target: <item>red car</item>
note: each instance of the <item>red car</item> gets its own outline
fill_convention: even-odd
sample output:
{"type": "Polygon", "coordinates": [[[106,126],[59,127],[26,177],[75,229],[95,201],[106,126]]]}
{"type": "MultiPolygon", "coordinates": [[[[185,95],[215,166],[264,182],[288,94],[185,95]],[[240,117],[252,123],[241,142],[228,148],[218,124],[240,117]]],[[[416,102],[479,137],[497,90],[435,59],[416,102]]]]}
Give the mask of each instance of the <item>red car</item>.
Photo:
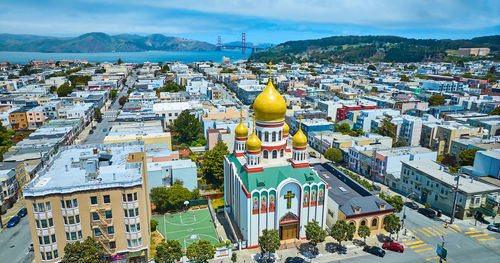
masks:
{"type": "Polygon", "coordinates": [[[384,243],[382,247],[384,249],[393,251],[403,253],[404,251],[404,246],[402,244],[394,242],[386,242],[388,243],[384,243]]]}

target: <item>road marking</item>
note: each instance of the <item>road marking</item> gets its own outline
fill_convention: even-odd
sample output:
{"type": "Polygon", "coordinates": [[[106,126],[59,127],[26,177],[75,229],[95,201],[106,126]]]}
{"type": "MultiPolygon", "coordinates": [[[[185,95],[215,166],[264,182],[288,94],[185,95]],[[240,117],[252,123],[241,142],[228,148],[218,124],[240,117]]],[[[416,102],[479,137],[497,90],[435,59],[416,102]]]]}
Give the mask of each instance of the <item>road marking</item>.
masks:
{"type": "Polygon", "coordinates": [[[451,230],[456,233],[457,233],[457,231],[451,227],[446,228],[450,230],[451,230]]]}
{"type": "Polygon", "coordinates": [[[421,232],[427,237],[430,237],[430,235],[429,235],[425,232],[419,229],[417,230],[421,232]]]}
{"type": "Polygon", "coordinates": [[[490,238],[477,239],[477,241],[482,242],[483,241],[492,240],[496,239],[494,237],[490,237],[490,238]]]}
{"type": "Polygon", "coordinates": [[[417,248],[425,246],[427,246],[427,244],[423,243],[425,244],[414,245],[416,246],[410,246],[411,249],[417,248]]]}
{"type": "Polygon", "coordinates": [[[413,245],[422,243],[424,242],[420,240],[418,241],[417,241],[409,243],[405,243],[405,245],[410,246],[408,245],[413,245]]]}
{"type": "Polygon", "coordinates": [[[436,257],[428,258],[427,257],[426,261],[435,260],[433,259],[438,259],[441,257],[437,256],[436,257]]]}
{"type": "Polygon", "coordinates": [[[432,250],[433,248],[432,247],[428,247],[428,248],[421,249],[419,250],[415,250],[416,254],[417,253],[424,251],[432,250]]]}
{"type": "Polygon", "coordinates": [[[458,225],[454,224],[453,226],[457,228],[455,229],[460,232],[462,232],[462,231],[458,225]]]}
{"type": "Polygon", "coordinates": [[[482,231],[470,231],[468,232],[463,232],[466,234],[482,233],[482,231]]]}
{"type": "Polygon", "coordinates": [[[438,236],[443,235],[441,233],[435,230],[431,227],[427,227],[431,230],[432,230],[432,232],[436,233],[438,236]]]}
{"type": "Polygon", "coordinates": [[[442,232],[443,236],[444,235],[448,234],[443,230],[442,230],[436,226],[433,226],[434,228],[441,232],[442,232]]]}
{"type": "Polygon", "coordinates": [[[473,227],[469,227],[470,230],[477,230],[473,227]]]}
{"type": "Polygon", "coordinates": [[[471,235],[470,237],[479,237],[486,236],[489,234],[479,234],[475,235],[471,235]]]}
{"type": "Polygon", "coordinates": [[[437,236],[432,232],[430,231],[425,228],[422,229],[424,230],[431,234],[433,236],[437,236]]]}

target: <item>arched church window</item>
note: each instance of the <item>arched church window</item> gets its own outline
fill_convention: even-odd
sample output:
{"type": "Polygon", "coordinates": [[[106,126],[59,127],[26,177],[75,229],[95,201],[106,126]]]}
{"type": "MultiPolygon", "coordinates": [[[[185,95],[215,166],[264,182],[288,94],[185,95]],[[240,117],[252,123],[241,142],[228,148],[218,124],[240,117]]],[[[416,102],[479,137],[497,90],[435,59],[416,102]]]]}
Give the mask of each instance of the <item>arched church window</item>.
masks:
{"type": "Polygon", "coordinates": [[[263,157],[266,159],[268,159],[268,152],[269,151],[265,150],[263,152],[263,157]]]}
{"type": "Polygon", "coordinates": [[[278,140],[282,140],[282,132],[280,129],[279,134],[278,140]]]}
{"type": "Polygon", "coordinates": [[[261,140],[262,142],[262,136],[261,131],[257,131],[257,135],[260,141],[261,140]]]}
{"type": "Polygon", "coordinates": [[[273,150],[272,153],[272,158],[275,159],[277,158],[277,150],[273,150]]]}
{"type": "Polygon", "coordinates": [[[374,218],[372,221],[372,227],[378,226],[377,225],[377,218],[374,218]]]}
{"type": "Polygon", "coordinates": [[[283,157],[284,155],[284,151],[283,147],[280,151],[280,157],[283,157]]]}
{"type": "Polygon", "coordinates": [[[276,133],[274,130],[272,133],[272,141],[275,142],[276,140],[276,133]]]}
{"type": "Polygon", "coordinates": [[[267,132],[264,132],[264,141],[267,142],[269,141],[269,132],[265,131],[267,132]]]}

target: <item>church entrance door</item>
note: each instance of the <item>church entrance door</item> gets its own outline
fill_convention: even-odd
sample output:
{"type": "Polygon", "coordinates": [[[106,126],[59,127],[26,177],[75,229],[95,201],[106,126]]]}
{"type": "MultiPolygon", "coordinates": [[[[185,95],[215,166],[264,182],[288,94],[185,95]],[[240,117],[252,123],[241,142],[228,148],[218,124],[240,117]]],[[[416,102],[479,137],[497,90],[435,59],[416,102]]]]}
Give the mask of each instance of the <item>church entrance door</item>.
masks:
{"type": "Polygon", "coordinates": [[[294,214],[289,212],[281,218],[279,224],[280,226],[279,231],[280,239],[283,240],[298,238],[298,234],[299,218],[294,214]]]}

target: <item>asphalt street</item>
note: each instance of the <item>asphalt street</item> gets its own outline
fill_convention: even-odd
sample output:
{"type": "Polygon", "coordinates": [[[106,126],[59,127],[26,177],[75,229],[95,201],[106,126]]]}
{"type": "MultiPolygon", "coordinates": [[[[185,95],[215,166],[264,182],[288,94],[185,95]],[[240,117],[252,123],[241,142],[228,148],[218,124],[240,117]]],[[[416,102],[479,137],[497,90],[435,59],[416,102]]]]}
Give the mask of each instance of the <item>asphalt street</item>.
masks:
{"type": "Polygon", "coordinates": [[[34,258],[33,252],[28,252],[29,245],[32,243],[29,224],[28,218],[24,216],[21,220],[19,224],[14,227],[10,228],[5,228],[0,234],[0,262],[11,263],[31,263],[34,258]]]}

